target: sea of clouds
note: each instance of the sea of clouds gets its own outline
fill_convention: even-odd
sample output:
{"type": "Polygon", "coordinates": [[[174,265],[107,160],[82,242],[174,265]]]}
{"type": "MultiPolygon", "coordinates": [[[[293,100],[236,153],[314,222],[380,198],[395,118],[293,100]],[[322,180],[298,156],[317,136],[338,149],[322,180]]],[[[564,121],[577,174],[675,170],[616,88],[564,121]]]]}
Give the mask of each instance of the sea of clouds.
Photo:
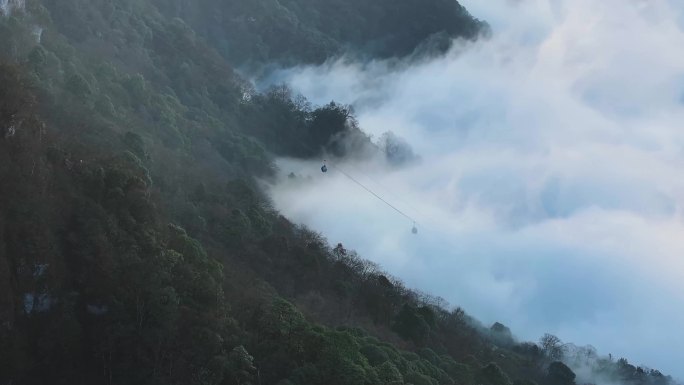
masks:
{"type": "Polygon", "coordinates": [[[322,174],[317,163],[279,159],[283,176],[291,172],[312,178],[286,179],[270,188],[276,206],[288,217],[322,232],[331,243],[342,242],[414,287],[448,299],[485,323],[503,322],[520,338],[535,341],[547,331],[566,341],[596,346],[600,353],[627,357],[633,364],[646,364],[683,379],[684,306],[684,2],[660,0],[462,0],[472,14],[491,23],[493,37],[475,42],[456,42],[447,55],[427,60],[358,62],[342,59],[317,66],[280,70],[269,79],[286,82],[318,105],[334,100],[354,105],[361,128],[376,138],[390,130],[408,141],[422,161],[396,170],[380,162],[346,162],[338,165],[418,222],[419,234],[410,234],[412,223],[336,171],[322,174]]]}

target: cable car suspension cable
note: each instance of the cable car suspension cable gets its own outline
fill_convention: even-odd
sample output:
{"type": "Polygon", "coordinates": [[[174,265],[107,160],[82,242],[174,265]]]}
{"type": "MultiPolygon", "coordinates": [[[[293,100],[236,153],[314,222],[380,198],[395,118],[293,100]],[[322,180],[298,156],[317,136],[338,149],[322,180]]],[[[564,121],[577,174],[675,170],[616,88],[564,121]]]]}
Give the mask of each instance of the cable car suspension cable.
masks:
{"type": "Polygon", "coordinates": [[[413,218],[403,212],[370,189],[354,178],[338,166],[330,166],[333,167],[353,182],[355,183],[368,192],[403,216],[410,220],[415,224],[417,222],[413,218]]]}

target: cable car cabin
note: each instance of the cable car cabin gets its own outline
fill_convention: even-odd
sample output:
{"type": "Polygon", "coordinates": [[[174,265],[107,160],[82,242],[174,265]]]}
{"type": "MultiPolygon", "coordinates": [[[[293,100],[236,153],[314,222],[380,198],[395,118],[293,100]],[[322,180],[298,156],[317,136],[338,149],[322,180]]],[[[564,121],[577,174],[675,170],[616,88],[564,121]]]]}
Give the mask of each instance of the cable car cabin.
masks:
{"type": "Polygon", "coordinates": [[[326,173],[328,170],[326,165],[324,164],[323,166],[322,164],[321,171],[324,173],[326,173]]]}
{"type": "Polygon", "coordinates": [[[411,231],[412,231],[412,234],[417,234],[418,232],[418,230],[416,226],[414,225],[411,231]]]}

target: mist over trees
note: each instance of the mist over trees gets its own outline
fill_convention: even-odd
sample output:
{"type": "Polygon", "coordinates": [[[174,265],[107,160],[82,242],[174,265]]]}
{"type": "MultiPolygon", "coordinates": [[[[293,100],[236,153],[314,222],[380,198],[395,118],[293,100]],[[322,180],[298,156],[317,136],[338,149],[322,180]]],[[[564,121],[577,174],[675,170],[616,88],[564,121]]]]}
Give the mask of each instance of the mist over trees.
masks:
{"type": "Polygon", "coordinates": [[[598,374],[636,384],[667,385],[673,381],[659,372],[588,354],[571,356],[559,339],[546,336],[538,343],[519,343],[502,323],[485,329],[459,308],[451,308],[443,300],[411,289],[344,245],[329,245],[320,233],[290,222],[274,209],[254,180],[274,175],[273,156],[312,158],[325,153],[344,158],[363,148],[382,152],[399,165],[416,158],[405,142],[389,133],[376,145],[361,130],[350,107],[333,102],[315,107],[282,86],[258,93],[232,66],[277,61],[302,63],[322,60],[348,46],[372,57],[408,55],[436,33],[473,39],[484,26],[453,1],[352,2],[272,1],[186,2],[155,0],[28,0],[0,19],[0,290],[0,384],[428,384],[491,385],[576,383],[573,361],[588,358],[598,374]],[[382,23],[375,22],[384,8],[392,11],[382,23]]]}

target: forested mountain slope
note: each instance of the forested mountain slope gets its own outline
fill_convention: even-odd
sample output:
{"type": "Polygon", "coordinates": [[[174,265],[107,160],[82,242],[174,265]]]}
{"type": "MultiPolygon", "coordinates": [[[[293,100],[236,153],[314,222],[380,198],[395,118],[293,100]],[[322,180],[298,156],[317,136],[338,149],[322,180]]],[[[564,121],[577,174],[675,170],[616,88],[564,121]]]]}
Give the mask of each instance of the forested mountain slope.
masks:
{"type": "Polygon", "coordinates": [[[404,56],[410,54],[419,46],[426,45],[438,50],[448,48],[451,38],[458,37],[472,39],[488,31],[486,24],[474,18],[458,2],[451,0],[405,0],[400,2],[388,0],[329,0],[325,1],[307,0],[236,0],[230,1],[202,0],[190,3],[177,0],[155,0],[155,4],[168,16],[181,18],[209,42],[232,63],[238,65],[248,63],[255,64],[274,61],[284,64],[299,64],[305,62],[320,62],[343,52],[372,57],[404,56]]]}
{"type": "Polygon", "coordinates": [[[83,0],[12,1],[2,3],[0,23],[0,310],[0,384],[460,384],[464,385],[573,384],[576,376],[567,365],[585,364],[598,375],[639,384],[666,384],[672,380],[662,374],[598,356],[591,348],[573,349],[548,335],[541,344],[517,343],[503,324],[484,328],[459,309],[443,309],[439,300],[413,291],[341,245],[329,246],[319,233],[291,223],[276,212],[256,186],[255,179],[273,175],[272,155],[311,157],[325,151],[343,157],[359,151],[380,152],[356,125],[351,108],[334,103],[316,107],[280,86],[259,94],[232,69],[236,64],[319,61],[348,47],[370,56],[402,56],[410,53],[436,33],[473,38],[483,26],[454,2],[444,0],[384,2],[243,1],[83,0]],[[382,9],[391,8],[385,23],[373,23],[382,9]]]}

